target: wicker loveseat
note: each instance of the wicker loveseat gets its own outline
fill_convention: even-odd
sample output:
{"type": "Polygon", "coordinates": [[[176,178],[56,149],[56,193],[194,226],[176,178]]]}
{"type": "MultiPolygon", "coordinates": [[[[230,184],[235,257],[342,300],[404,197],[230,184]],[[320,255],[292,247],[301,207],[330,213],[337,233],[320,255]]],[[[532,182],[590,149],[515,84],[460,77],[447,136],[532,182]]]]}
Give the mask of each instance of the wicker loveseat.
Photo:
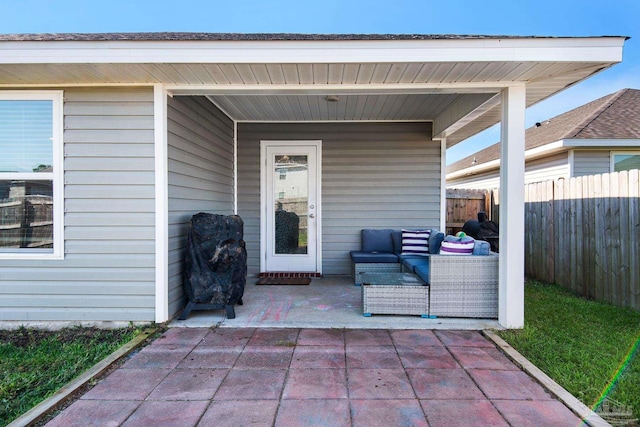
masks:
{"type": "Polygon", "coordinates": [[[440,246],[444,236],[435,230],[431,232],[429,252],[428,256],[403,255],[400,249],[402,234],[395,230],[377,230],[373,233],[368,230],[362,230],[362,249],[379,249],[368,252],[363,250],[351,252],[355,285],[361,284],[360,276],[364,273],[379,272],[411,272],[429,285],[429,315],[443,317],[498,318],[498,255],[490,250],[489,243],[482,241],[474,241],[472,254],[462,256],[446,255],[440,253],[440,246]],[[378,238],[383,236],[385,232],[389,232],[395,244],[393,253],[379,251],[384,247],[371,246],[371,234],[378,238]]]}

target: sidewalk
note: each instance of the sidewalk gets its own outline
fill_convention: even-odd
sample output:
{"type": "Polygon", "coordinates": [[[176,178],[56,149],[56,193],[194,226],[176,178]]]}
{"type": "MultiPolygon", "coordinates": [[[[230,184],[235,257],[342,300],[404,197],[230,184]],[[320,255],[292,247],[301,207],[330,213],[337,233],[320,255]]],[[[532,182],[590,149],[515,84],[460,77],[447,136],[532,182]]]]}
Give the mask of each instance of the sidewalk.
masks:
{"type": "Polygon", "coordinates": [[[353,329],[172,328],[160,338],[130,357],[124,365],[112,373],[50,422],[47,426],[241,426],[448,426],[580,426],[580,419],[511,361],[478,331],[353,329]]]}

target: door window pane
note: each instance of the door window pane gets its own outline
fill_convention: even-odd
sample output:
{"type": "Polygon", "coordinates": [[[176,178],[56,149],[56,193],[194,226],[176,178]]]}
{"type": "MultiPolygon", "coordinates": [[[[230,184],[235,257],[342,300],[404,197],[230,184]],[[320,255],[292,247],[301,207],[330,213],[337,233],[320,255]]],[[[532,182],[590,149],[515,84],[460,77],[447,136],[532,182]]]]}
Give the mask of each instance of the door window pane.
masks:
{"type": "Polygon", "coordinates": [[[307,254],[308,190],[309,185],[308,166],[308,159],[306,155],[276,155],[274,159],[274,196],[275,204],[274,209],[275,237],[274,241],[275,247],[274,254],[307,254]]]}

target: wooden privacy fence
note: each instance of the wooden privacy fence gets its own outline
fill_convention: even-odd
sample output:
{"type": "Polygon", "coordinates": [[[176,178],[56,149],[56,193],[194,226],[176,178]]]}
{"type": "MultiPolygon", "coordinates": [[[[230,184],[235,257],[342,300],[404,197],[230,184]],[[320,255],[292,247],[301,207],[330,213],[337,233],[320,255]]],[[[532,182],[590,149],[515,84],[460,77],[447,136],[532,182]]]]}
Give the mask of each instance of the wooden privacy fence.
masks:
{"type": "Polygon", "coordinates": [[[454,234],[461,230],[466,221],[472,219],[477,219],[477,213],[481,211],[487,212],[487,201],[488,199],[486,190],[460,189],[447,189],[446,196],[447,205],[446,208],[446,234],[454,234]]]}
{"type": "Polygon", "coordinates": [[[446,234],[454,234],[461,230],[465,222],[469,220],[476,219],[478,212],[485,212],[488,220],[498,222],[498,190],[458,189],[447,189],[446,194],[446,234]]]}
{"type": "Polygon", "coordinates": [[[525,270],[527,277],[561,285],[587,297],[609,302],[619,306],[631,307],[640,311],[640,253],[639,170],[628,171],[529,184],[525,186],[525,270]]]}

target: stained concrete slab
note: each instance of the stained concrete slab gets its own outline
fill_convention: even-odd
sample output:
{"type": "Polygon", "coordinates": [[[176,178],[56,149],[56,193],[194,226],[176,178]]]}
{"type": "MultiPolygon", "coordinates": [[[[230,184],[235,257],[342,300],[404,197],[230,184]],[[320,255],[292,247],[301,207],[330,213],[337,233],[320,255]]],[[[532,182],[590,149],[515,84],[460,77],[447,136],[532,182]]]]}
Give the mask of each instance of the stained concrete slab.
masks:
{"type": "Polygon", "coordinates": [[[479,331],[442,331],[379,329],[335,329],[325,335],[316,329],[280,328],[205,328],[194,330],[172,327],[143,350],[129,356],[129,361],[114,371],[50,422],[50,426],[71,425],[158,426],[169,425],[194,426],[257,425],[277,427],[295,425],[368,426],[411,425],[418,426],[531,425],[578,426],[582,420],[515,364],[501,359],[496,363],[497,347],[479,331]],[[156,363],[149,363],[149,355],[167,354],[172,367],[158,368],[156,363]],[[219,350],[222,359],[212,359],[217,367],[202,366],[202,355],[213,356],[219,350]],[[432,361],[439,356],[456,364],[437,365],[432,361]],[[189,350],[186,355],[176,346],[179,341],[189,350]],[[223,337],[227,337],[233,345],[223,346],[223,337]],[[422,363],[421,355],[432,363],[422,363]]]}
{"type": "Polygon", "coordinates": [[[191,313],[185,321],[175,320],[169,323],[171,327],[182,327],[259,328],[308,328],[312,329],[341,328],[366,329],[444,329],[467,330],[501,329],[496,319],[463,319],[443,318],[429,319],[418,316],[382,315],[363,317],[361,287],[353,285],[353,278],[346,276],[328,276],[314,279],[310,285],[255,285],[257,278],[248,278],[243,299],[244,305],[235,307],[236,319],[227,319],[224,310],[197,311],[191,313]]]}

